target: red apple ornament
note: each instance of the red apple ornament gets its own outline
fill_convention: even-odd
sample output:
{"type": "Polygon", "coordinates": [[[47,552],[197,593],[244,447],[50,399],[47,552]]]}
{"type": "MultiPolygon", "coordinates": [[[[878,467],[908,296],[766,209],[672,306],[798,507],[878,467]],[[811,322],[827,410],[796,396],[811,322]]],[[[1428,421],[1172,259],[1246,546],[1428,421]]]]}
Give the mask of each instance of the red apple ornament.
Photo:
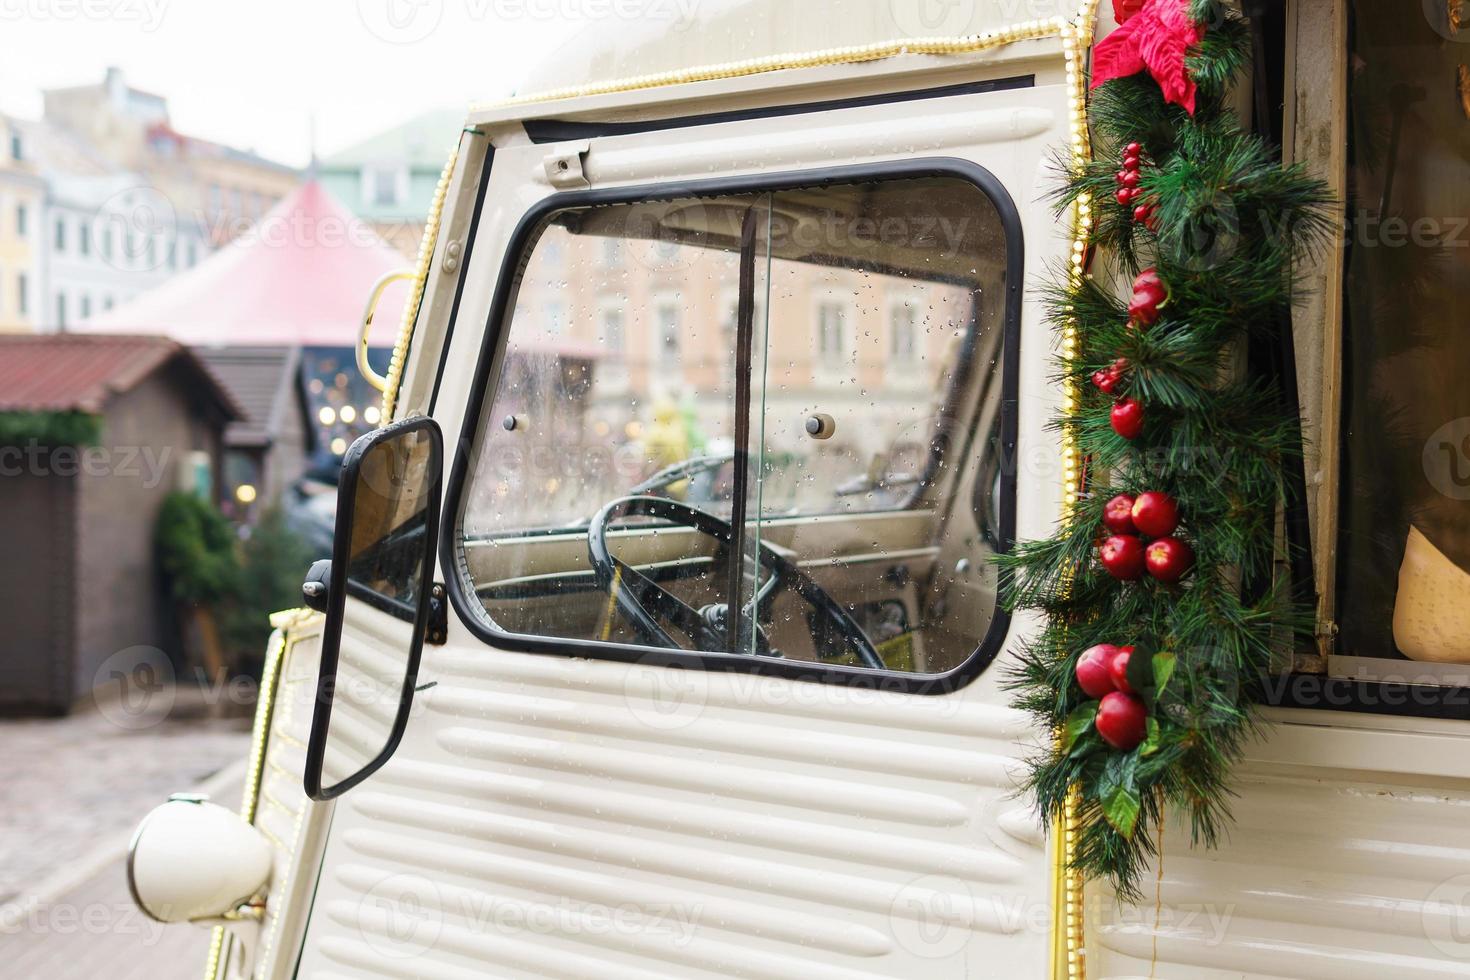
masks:
{"type": "Polygon", "coordinates": [[[1090,698],[1101,698],[1117,689],[1113,679],[1111,665],[1120,648],[1110,644],[1099,644],[1084,651],[1075,668],[1075,676],[1079,686],[1090,698]]]}
{"type": "Polygon", "coordinates": [[[1161,538],[1172,534],[1178,526],[1179,515],[1177,502],[1169,494],[1159,491],[1147,491],[1136,498],[1130,515],[1132,523],[1139,533],[1149,538],[1161,538]]]}
{"type": "Polygon", "coordinates": [[[1130,534],[1136,531],[1133,515],[1135,504],[1135,498],[1127,494],[1119,494],[1108,501],[1104,508],[1103,523],[1106,528],[1114,534],[1130,534]]]}
{"type": "Polygon", "coordinates": [[[1149,574],[1159,581],[1169,583],[1178,581],[1192,568],[1195,558],[1192,548],[1183,540],[1173,537],[1162,537],[1147,545],[1145,561],[1149,574]]]}
{"type": "Polygon", "coordinates": [[[1099,560],[1105,570],[1115,578],[1128,581],[1136,580],[1142,577],[1145,569],[1144,549],[1141,540],[1135,535],[1124,534],[1109,536],[1099,548],[1099,560]]]}
{"type": "Polygon", "coordinates": [[[1159,311],[1167,302],[1169,295],[1167,287],[1155,269],[1151,267],[1142,271],[1134,281],[1132,295],[1129,306],[1130,322],[1148,326],[1156,322],[1160,315],[1159,311]]]}
{"type": "Polygon", "coordinates": [[[1122,751],[1129,751],[1138,746],[1145,738],[1147,729],[1147,716],[1143,703],[1137,697],[1118,691],[1103,696],[1095,720],[1095,726],[1100,736],[1112,746],[1122,751]]]}
{"type": "Polygon", "coordinates": [[[1127,678],[1127,671],[1131,655],[1134,650],[1134,646],[1124,646],[1115,648],[1116,651],[1108,661],[1108,672],[1112,686],[1117,690],[1127,694],[1135,693],[1129,684],[1127,678]]]}
{"type": "Polygon", "coordinates": [[[1142,404],[1132,397],[1125,397],[1113,406],[1110,416],[1111,427],[1121,437],[1131,440],[1137,438],[1141,433],[1144,422],[1144,413],[1142,404]]]}

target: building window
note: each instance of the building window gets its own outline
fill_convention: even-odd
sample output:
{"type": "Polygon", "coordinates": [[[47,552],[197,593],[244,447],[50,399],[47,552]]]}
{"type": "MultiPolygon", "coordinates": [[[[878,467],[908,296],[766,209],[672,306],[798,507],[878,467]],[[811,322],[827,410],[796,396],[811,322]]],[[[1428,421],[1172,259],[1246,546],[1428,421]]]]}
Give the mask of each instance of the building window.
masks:
{"type": "Polygon", "coordinates": [[[893,307],[890,316],[890,354],[895,363],[908,365],[913,363],[917,356],[918,314],[918,306],[911,300],[904,300],[893,307]]]}
{"type": "Polygon", "coordinates": [[[24,150],[22,138],[19,132],[13,130],[10,134],[10,150],[11,160],[20,161],[24,159],[24,150]]]}
{"type": "Polygon", "coordinates": [[[84,294],[80,298],[79,305],[80,311],[80,315],[83,320],[87,319],[91,314],[92,309],[90,296],[84,294]]]}
{"type": "Polygon", "coordinates": [[[562,336],[565,332],[566,318],[565,305],[559,302],[549,302],[545,305],[544,312],[547,335],[554,337],[562,336]]]}
{"type": "Polygon", "coordinates": [[[219,213],[222,207],[223,201],[223,195],[221,187],[217,185],[210,185],[208,189],[208,209],[213,214],[219,213]]]}
{"type": "Polygon", "coordinates": [[[602,334],[601,342],[609,352],[622,352],[625,343],[624,330],[624,315],[622,310],[618,308],[608,308],[603,311],[602,318],[602,334]]]}
{"type": "Polygon", "coordinates": [[[28,314],[28,279],[25,273],[19,273],[17,277],[16,288],[16,304],[17,312],[23,315],[28,314]]]}
{"type": "Polygon", "coordinates": [[[15,223],[16,233],[18,237],[25,237],[28,232],[28,208],[23,204],[17,204],[15,212],[15,223]]]}
{"type": "Polygon", "coordinates": [[[58,292],[56,299],[56,328],[63,330],[67,327],[67,306],[65,294],[58,292]]]}
{"type": "Polygon", "coordinates": [[[400,172],[394,169],[388,168],[368,168],[363,179],[369,203],[375,206],[394,206],[401,203],[400,172]]]}
{"type": "Polygon", "coordinates": [[[842,303],[824,302],[819,306],[817,327],[818,331],[818,355],[822,366],[833,367],[840,365],[846,357],[845,328],[846,313],[842,303]]]}
{"type": "Polygon", "coordinates": [[[90,255],[91,249],[89,228],[84,222],[78,226],[78,248],[80,256],[87,257],[90,255]]]}
{"type": "Polygon", "coordinates": [[[109,295],[104,298],[102,303],[104,311],[109,311],[114,308],[114,299],[109,295]]]}
{"type": "Polygon", "coordinates": [[[677,369],[680,363],[679,306],[675,303],[669,302],[658,305],[656,312],[657,345],[656,364],[662,369],[677,369]]]}
{"type": "Polygon", "coordinates": [[[614,237],[603,238],[602,247],[602,264],[604,268],[613,269],[621,267],[623,263],[623,243],[622,239],[614,237]]]}
{"type": "Polygon", "coordinates": [[[187,256],[186,261],[187,267],[193,268],[197,261],[197,248],[195,242],[189,241],[187,244],[187,256]]]}
{"type": "Polygon", "coordinates": [[[55,248],[58,253],[64,253],[66,249],[66,226],[64,218],[57,218],[54,230],[54,244],[55,248]]]}

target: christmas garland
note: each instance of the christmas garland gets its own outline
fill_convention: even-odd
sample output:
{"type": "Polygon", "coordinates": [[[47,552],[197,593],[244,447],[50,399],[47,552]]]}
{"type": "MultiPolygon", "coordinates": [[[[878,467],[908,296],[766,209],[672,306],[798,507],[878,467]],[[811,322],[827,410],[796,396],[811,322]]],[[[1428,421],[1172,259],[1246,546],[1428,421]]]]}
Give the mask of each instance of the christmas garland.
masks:
{"type": "Polygon", "coordinates": [[[1083,459],[1088,482],[1068,518],[1050,539],[1023,543],[1002,559],[1007,605],[1042,611],[1045,626],[1024,650],[1012,680],[1016,705],[1034,715],[1057,739],[1031,763],[1028,783],[1048,821],[1062,814],[1074,792],[1077,834],[1072,866],[1085,875],[1108,877],[1122,897],[1137,900],[1140,872],[1157,847],[1152,836],[1167,807],[1187,813],[1195,842],[1213,845],[1227,820],[1231,770],[1255,729],[1253,715],[1273,654],[1310,631],[1311,616],[1274,572],[1282,549],[1276,530],[1289,467],[1300,466],[1300,431],[1272,384],[1236,370],[1247,345],[1275,345],[1289,325],[1294,261],[1324,240],[1330,228],[1327,190],[1296,167],[1283,168],[1225,105],[1228,87],[1250,62],[1250,26],[1235,14],[1203,0],[1113,0],[1120,28],[1094,47],[1090,120],[1096,159],[1066,172],[1058,208],[1091,207],[1090,248],[1106,251],[1133,290],[1121,300],[1093,276],[1068,277],[1047,288],[1048,316],[1058,329],[1075,327],[1079,348],[1063,363],[1059,381],[1079,394],[1074,407],[1055,422],[1083,459]]]}

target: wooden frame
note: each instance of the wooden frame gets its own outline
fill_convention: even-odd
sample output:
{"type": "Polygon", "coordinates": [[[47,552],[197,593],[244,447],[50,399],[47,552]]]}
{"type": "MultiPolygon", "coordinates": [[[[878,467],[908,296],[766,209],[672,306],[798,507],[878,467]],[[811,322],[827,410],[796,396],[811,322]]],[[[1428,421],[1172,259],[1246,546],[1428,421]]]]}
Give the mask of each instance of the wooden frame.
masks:
{"type": "MultiPolygon", "coordinates": [[[[1305,281],[1315,286],[1292,317],[1298,359],[1298,387],[1304,427],[1308,501],[1318,595],[1316,656],[1297,656],[1296,671],[1325,673],[1336,637],[1336,546],[1339,506],[1343,278],[1346,237],[1345,204],[1339,205],[1336,235],[1303,272],[1305,281]]],[[[1347,7],[1343,0],[1290,0],[1287,11],[1286,102],[1283,123],[1283,162],[1304,161],[1312,173],[1325,181],[1339,202],[1345,201],[1347,172],[1347,7]]]]}

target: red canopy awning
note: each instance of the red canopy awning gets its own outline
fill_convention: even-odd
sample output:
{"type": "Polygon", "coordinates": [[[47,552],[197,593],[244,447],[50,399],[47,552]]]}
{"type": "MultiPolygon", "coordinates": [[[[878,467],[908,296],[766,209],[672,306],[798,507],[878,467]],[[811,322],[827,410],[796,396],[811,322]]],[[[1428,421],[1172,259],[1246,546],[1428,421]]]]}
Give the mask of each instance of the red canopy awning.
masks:
{"type": "MultiPolygon", "coordinates": [[[[386,273],[409,266],[409,262],[313,179],[279,203],[249,230],[199,264],[125,304],[85,320],[79,328],[92,333],[157,333],[191,346],[354,346],[362,310],[373,284],[386,273]]],[[[373,345],[392,346],[409,284],[399,282],[386,291],[374,320],[373,345]]]]}

